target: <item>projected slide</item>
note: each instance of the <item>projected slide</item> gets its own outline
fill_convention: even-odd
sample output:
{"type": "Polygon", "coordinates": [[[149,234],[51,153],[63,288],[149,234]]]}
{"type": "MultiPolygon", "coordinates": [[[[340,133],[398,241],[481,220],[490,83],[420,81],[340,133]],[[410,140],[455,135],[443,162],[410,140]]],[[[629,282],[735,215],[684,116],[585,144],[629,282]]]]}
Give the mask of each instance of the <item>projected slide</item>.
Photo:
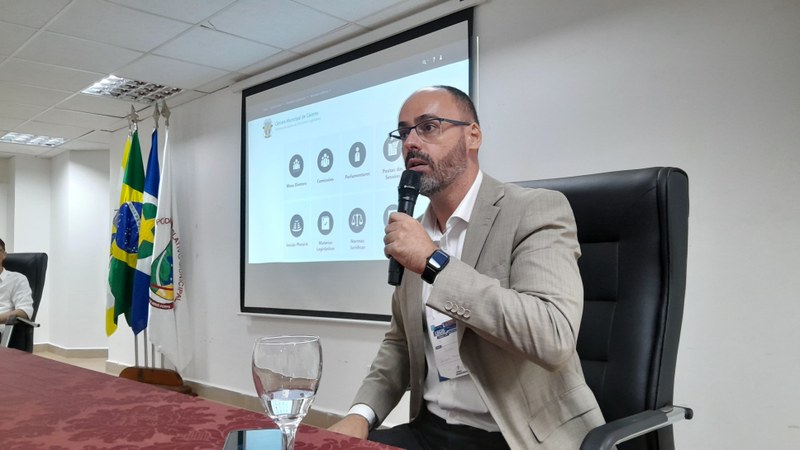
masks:
{"type": "MultiPolygon", "coordinates": [[[[389,214],[397,208],[397,185],[403,168],[402,149],[389,143],[388,133],[396,127],[396,117],[403,100],[417,88],[441,80],[461,81],[460,88],[467,89],[468,61],[460,61],[399,79],[248,121],[249,173],[249,263],[383,260],[383,231],[389,214]]],[[[422,197],[416,211],[421,214],[427,202],[422,197]]]]}
{"type": "MultiPolygon", "coordinates": [[[[401,148],[391,145],[387,135],[396,128],[400,108],[407,97],[422,86],[451,85],[470,93],[472,65],[469,46],[471,10],[465,10],[325,61],[276,78],[242,91],[242,200],[241,311],[246,313],[279,314],[388,321],[390,314],[390,301],[393,288],[387,282],[388,260],[383,253],[384,228],[389,216],[397,207],[397,188],[404,165],[401,148]]],[[[414,215],[421,215],[429,203],[426,197],[419,196],[414,215]]]]}

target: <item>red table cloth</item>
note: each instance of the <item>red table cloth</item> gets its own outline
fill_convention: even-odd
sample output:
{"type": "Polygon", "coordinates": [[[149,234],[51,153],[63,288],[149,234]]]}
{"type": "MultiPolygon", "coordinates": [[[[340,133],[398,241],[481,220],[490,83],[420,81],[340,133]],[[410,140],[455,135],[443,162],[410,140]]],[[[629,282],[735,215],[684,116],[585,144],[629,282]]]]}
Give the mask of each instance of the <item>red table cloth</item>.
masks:
{"type": "MultiPolygon", "coordinates": [[[[173,392],[153,386],[69,365],[12,349],[0,348],[0,449],[40,449],[222,449],[228,432],[232,430],[274,428],[274,424],[263,414],[173,392]]],[[[311,426],[301,425],[295,443],[295,450],[389,449],[393,447],[349,437],[311,426]]]]}

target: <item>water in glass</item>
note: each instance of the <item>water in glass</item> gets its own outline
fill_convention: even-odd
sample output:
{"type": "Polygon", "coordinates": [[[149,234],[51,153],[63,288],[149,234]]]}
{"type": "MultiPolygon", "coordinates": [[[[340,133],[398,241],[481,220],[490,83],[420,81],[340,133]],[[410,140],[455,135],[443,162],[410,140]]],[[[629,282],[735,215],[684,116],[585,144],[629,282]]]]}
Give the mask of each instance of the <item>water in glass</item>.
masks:
{"type": "Polygon", "coordinates": [[[293,450],[296,431],[301,421],[308,412],[318,387],[322,368],[322,356],[319,338],[315,336],[277,336],[258,339],[254,345],[252,363],[252,372],[256,390],[268,417],[272,419],[281,430],[283,435],[284,449],[293,450]]]}

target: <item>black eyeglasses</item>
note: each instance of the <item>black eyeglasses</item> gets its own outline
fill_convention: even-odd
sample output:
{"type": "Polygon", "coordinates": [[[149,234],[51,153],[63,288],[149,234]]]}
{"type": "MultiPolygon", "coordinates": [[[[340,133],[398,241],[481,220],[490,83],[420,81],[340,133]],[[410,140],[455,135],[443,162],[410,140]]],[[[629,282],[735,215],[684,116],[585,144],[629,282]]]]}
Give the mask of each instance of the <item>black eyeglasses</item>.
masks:
{"type": "Polygon", "coordinates": [[[434,118],[425,120],[411,127],[401,127],[389,133],[391,138],[404,142],[408,137],[412,129],[416,130],[419,137],[426,142],[430,142],[434,141],[440,137],[443,129],[442,124],[447,123],[458,126],[468,126],[473,123],[444,118],[434,118]]]}

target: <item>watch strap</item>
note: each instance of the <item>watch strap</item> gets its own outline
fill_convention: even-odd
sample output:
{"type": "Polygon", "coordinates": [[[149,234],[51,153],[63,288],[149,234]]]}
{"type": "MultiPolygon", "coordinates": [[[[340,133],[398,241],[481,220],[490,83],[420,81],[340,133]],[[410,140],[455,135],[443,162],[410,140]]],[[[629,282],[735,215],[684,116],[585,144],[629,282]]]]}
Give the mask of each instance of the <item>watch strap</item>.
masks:
{"type": "Polygon", "coordinates": [[[449,255],[441,249],[436,249],[429,257],[426,263],[426,265],[421,277],[426,283],[433,284],[437,276],[449,262],[449,255]]]}

